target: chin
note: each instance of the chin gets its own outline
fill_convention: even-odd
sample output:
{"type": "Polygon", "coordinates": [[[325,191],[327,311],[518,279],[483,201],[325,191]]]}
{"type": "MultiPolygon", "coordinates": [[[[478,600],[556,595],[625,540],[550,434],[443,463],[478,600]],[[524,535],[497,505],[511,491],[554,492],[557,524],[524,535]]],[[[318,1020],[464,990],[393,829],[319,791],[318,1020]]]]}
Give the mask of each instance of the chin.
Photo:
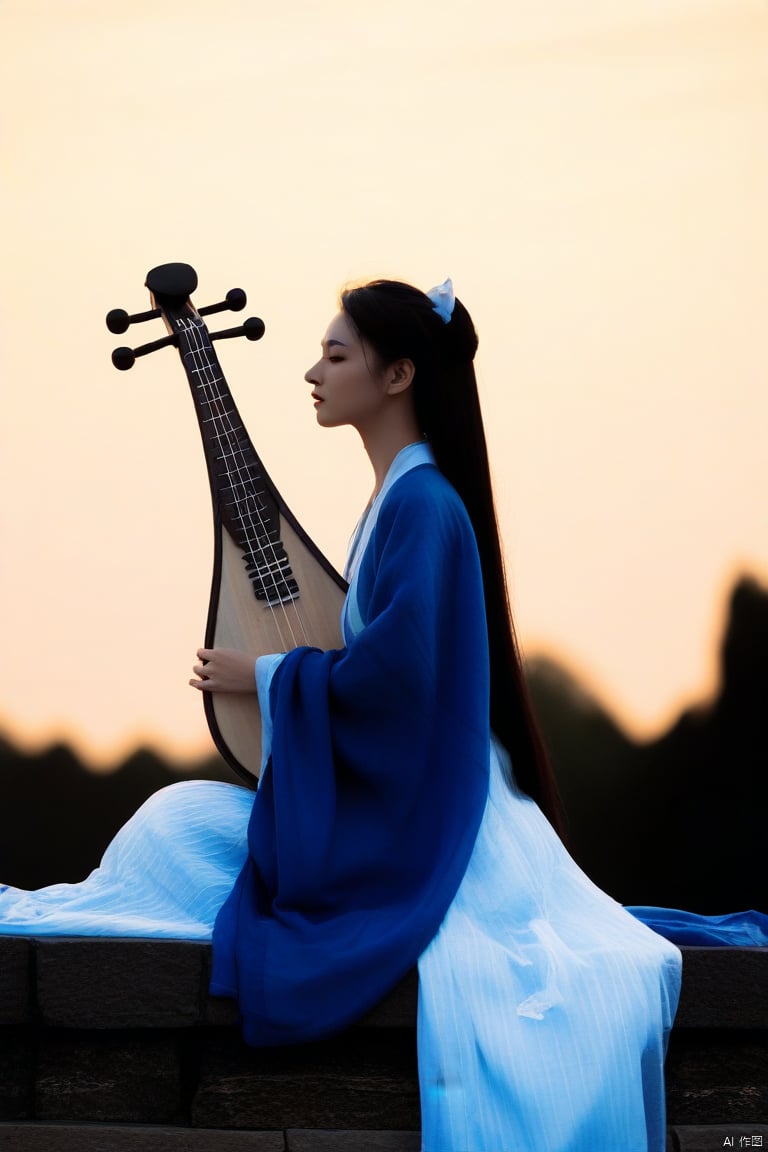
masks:
{"type": "Polygon", "coordinates": [[[331,414],[324,411],[324,404],[321,404],[316,411],[316,420],[317,424],[326,428],[337,427],[341,422],[337,420],[334,420],[331,414]]]}

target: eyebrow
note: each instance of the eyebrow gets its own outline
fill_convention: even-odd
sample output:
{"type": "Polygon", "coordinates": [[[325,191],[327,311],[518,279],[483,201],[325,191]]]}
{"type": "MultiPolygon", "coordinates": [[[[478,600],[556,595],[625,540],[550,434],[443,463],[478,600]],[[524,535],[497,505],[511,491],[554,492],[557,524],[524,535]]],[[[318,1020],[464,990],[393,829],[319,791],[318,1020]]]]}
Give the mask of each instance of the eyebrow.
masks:
{"type": "Polygon", "coordinates": [[[345,343],[339,340],[335,339],[331,339],[324,341],[325,347],[329,348],[334,346],[347,347],[345,343]]]}

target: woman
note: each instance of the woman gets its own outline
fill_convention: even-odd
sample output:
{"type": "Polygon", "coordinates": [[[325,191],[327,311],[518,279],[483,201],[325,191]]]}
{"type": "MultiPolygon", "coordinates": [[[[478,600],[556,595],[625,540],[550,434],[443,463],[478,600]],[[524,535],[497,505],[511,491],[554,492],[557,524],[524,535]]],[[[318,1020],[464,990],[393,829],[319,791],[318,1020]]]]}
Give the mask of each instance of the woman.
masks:
{"type": "Polygon", "coordinates": [[[346,292],[322,342],[322,357],[307,374],[321,427],[350,424],[358,429],[374,470],[375,489],[350,545],[341,650],[324,653],[307,647],[257,660],[233,650],[199,649],[192,685],[202,692],[259,692],[266,758],[257,793],[212,781],[177,784],[154,795],[115,838],[98,869],[82,884],[0,893],[0,931],[36,935],[63,933],[211,938],[214,943],[213,993],[238,996],[246,1039],[256,1045],[308,1040],[340,1028],[364,1013],[417,962],[420,980],[418,1033],[424,1152],[505,1152],[525,1148],[598,1152],[661,1152],[664,1146],[663,1057],[681,983],[679,951],[590,884],[561,845],[555,789],[529,707],[509,613],[473,364],[477,341],[469,316],[447,282],[430,293],[384,280],[346,292]]]}
{"type": "MultiPolygon", "coordinates": [[[[352,541],[346,573],[351,582],[343,618],[345,648],[328,654],[304,648],[256,663],[262,710],[273,730],[250,827],[248,860],[215,925],[213,991],[240,997],[246,1038],[254,1044],[306,1039],[347,1023],[367,1009],[417,960],[420,974],[419,1057],[424,1152],[491,1152],[527,1148],[636,1152],[664,1147],[663,1058],[679,991],[680,953],[594,887],[572,862],[559,840],[555,789],[527,701],[509,613],[473,364],[477,341],[469,316],[447,283],[429,295],[398,283],[378,282],[345,293],[322,342],[322,357],[307,375],[322,427],[350,424],[358,430],[373,467],[375,491],[352,541]]],[[[252,662],[235,651],[200,650],[194,685],[204,691],[252,691],[252,662]]]]}

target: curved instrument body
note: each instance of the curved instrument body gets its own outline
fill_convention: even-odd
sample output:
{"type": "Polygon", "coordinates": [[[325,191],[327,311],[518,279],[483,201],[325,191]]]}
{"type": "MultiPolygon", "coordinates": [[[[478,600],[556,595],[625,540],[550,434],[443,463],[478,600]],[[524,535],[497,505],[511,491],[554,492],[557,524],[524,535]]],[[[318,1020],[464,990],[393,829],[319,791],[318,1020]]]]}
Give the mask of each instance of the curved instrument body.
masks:
{"type": "MultiPolygon", "coordinates": [[[[285,652],[303,644],[326,650],[342,646],[340,619],[347,585],[292,515],[268,474],[242,422],[215,352],[201,313],[218,310],[221,306],[196,311],[189,298],[198,281],[193,269],[179,265],[162,265],[148,274],[147,283],[154,305],[165,321],[170,342],[177,345],[191,391],[204,448],[212,500],[214,529],[214,562],[204,646],[240,649],[254,656],[285,652]]],[[[205,713],[214,742],[227,763],[250,784],[254,784],[261,768],[261,718],[256,693],[203,693],[205,713]]],[[[225,335],[250,334],[241,329],[225,335]]]]}
{"type": "MultiPolygon", "coordinates": [[[[242,649],[256,657],[263,654],[285,652],[304,643],[325,650],[342,647],[340,621],[345,592],[345,581],[332,570],[325,570],[322,556],[300,528],[278,495],[280,539],[290,562],[290,570],[299,590],[296,599],[286,602],[277,611],[254,602],[254,591],[245,569],[243,553],[216,517],[214,569],[204,646],[242,649]]],[[[221,753],[232,767],[257,778],[261,762],[261,718],[256,696],[233,693],[203,693],[206,715],[213,739],[221,753]]]]}

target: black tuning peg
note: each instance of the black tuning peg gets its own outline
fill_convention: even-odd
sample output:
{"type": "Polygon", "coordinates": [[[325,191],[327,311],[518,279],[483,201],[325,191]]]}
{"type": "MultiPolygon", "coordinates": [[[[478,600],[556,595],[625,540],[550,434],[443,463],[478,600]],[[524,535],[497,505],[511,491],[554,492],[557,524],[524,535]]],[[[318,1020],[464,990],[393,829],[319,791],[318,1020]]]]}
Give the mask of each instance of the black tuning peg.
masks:
{"type": "Polygon", "coordinates": [[[113,309],[106,315],[106,323],[108,330],[114,334],[120,334],[126,331],[132,323],[138,323],[153,319],[162,315],[160,309],[155,309],[130,316],[124,309],[113,309]]]}
{"type": "Polygon", "coordinates": [[[201,307],[198,311],[200,316],[208,315],[227,310],[236,311],[240,311],[245,308],[247,301],[246,293],[241,289],[236,288],[227,292],[225,300],[218,304],[201,307]]]}
{"type": "Polygon", "coordinates": [[[125,347],[118,347],[113,352],[111,357],[113,365],[118,369],[122,371],[130,369],[135,362],[135,353],[131,348],[125,347]]]}
{"type": "Polygon", "coordinates": [[[228,339],[243,336],[252,341],[259,340],[264,335],[265,327],[263,320],[257,317],[250,317],[240,326],[224,330],[210,334],[211,340],[228,339]]]}
{"type": "Polygon", "coordinates": [[[122,371],[130,369],[138,358],[161,348],[173,345],[178,345],[179,339],[177,334],[172,334],[134,349],[126,347],[120,347],[114,350],[111,357],[113,365],[118,369],[122,371]]]}

